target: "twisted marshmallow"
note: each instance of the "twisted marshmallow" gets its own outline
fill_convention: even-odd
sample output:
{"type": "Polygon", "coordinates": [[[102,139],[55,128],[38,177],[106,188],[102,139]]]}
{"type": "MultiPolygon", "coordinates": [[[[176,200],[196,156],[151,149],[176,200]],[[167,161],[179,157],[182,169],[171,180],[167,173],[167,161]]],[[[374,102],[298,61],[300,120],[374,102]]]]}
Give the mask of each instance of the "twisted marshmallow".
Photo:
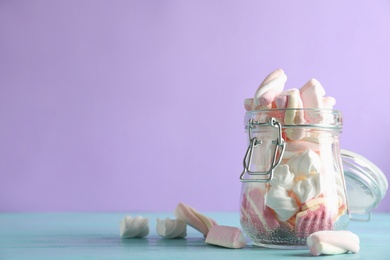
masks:
{"type": "Polygon", "coordinates": [[[134,218],[127,216],[120,222],[120,236],[124,238],[133,238],[137,237],[139,238],[147,236],[149,233],[149,224],[148,219],[141,216],[138,216],[134,218]]]}
{"type": "Polygon", "coordinates": [[[164,220],[157,219],[157,223],[156,230],[159,235],[164,238],[183,238],[187,235],[186,230],[186,225],[182,220],[176,219],[171,219],[167,218],[164,220]]]}
{"type": "Polygon", "coordinates": [[[353,253],[358,253],[360,249],[360,245],[359,237],[355,234],[349,231],[344,230],[336,231],[331,231],[328,230],[324,231],[318,231],[308,236],[307,240],[307,244],[309,247],[311,255],[317,256],[323,254],[329,255],[346,253],[346,252],[350,251],[353,253]]]}
{"type": "Polygon", "coordinates": [[[289,196],[286,190],[281,186],[272,186],[269,190],[266,195],[266,205],[270,208],[274,210],[277,216],[278,220],[282,221],[286,221],[296,214],[299,209],[299,208],[295,200],[289,196]]]}
{"type": "Polygon", "coordinates": [[[176,218],[181,220],[183,221],[200,232],[205,236],[206,236],[209,231],[209,229],[213,226],[217,224],[214,220],[204,215],[203,215],[193,208],[182,203],[179,203],[176,208],[175,210],[175,214],[176,218]]]}
{"type": "Polygon", "coordinates": [[[254,98],[254,109],[258,109],[258,107],[268,107],[270,108],[276,96],[280,94],[283,90],[286,80],[287,82],[287,77],[282,69],[277,69],[268,75],[260,85],[255,93],[254,98]]]}

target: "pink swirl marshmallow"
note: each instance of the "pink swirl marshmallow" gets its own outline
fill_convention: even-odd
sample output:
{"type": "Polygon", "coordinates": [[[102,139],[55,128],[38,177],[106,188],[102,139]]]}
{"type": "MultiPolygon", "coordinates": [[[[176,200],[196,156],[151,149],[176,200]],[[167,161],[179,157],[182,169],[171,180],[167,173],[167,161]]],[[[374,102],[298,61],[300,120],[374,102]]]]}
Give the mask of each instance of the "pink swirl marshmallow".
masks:
{"type": "Polygon", "coordinates": [[[328,255],[341,254],[349,252],[356,253],[360,252],[360,242],[359,237],[355,234],[349,231],[345,230],[335,231],[325,230],[312,233],[307,239],[307,245],[309,246],[310,252],[313,256],[318,256],[322,254],[328,255]]]}
{"type": "Polygon", "coordinates": [[[243,248],[246,244],[244,237],[240,229],[236,227],[224,226],[215,225],[210,228],[206,238],[205,243],[219,246],[227,248],[243,248]]]}
{"type": "Polygon", "coordinates": [[[195,209],[182,203],[179,203],[176,208],[175,210],[175,214],[176,218],[183,221],[188,225],[201,232],[205,237],[209,231],[211,227],[217,224],[214,220],[200,213],[195,209]]]}
{"type": "Polygon", "coordinates": [[[283,90],[286,80],[287,82],[287,77],[282,69],[277,69],[268,75],[263,81],[260,85],[255,93],[254,98],[254,108],[257,109],[261,107],[265,107],[270,108],[272,107],[272,103],[277,95],[279,95],[283,90]]]}

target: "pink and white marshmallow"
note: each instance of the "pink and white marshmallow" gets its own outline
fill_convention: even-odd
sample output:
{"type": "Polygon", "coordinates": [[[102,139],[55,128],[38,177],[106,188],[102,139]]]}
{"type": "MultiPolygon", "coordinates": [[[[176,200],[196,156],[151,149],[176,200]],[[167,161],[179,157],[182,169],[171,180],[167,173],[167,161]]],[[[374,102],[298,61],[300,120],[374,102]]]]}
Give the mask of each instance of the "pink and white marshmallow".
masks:
{"type": "Polygon", "coordinates": [[[120,223],[120,236],[124,238],[141,238],[147,236],[149,233],[149,222],[147,218],[140,216],[133,218],[130,216],[126,216],[120,223]]]}
{"type": "Polygon", "coordinates": [[[279,95],[283,90],[285,84],[287,80],[287,76],[282,69],[277,69],[268,75],[263,81],[260,85],[255,93],[253,101],[253,106],[255,110],[262,107],[270,108],[272,107],[272,103],[277,95],[279,95]]]}
{"type": "Polygon", "coordinates": [[[325,90],[319,81],[313,78],[313,79],[309,80],[302,88],[301,86],[300,92],[304,108],[323,108],[323,98],[325,94],[325,90]]]}
{"type": "Polygon", "coordinates": [[[195,209],[189,206],[182,203],[179,203],[176,208],[175,211],[175,215],[177,219],[181,220],[187,224],[188,225],[194,228],[200,232],[206,237],[208,232],[211,227],[217,224],[214,220],[200,213],[195,209]]]}
{"type": "Polygon", "coordinates": [[[313,256],[326,255],[342,254],[347,252],[358,253],[360,250],[360,242],[359,237],[355,234],[349,231],[344,230],[336,231],[324,230],[326,231],[318,231],[308,236],[307,241],[307,245],[309,246],[310,252],[313,256]]]}
{"type": "Polygon", "coordinates": [[[330,96],[326,96],[322,98],[323,107],[325,108],[332,109],[333,109],[333,107],[336,103],[336,102],[335,98],[334,98],[330,96]]]}
{"type": "Polygon", "coordinates": [[[227,248],[234,248],[236,249],[245,247],[246,243],[245,239],[240,229],[236,227],[224,226],[215,225],[210,228],[205,241],[208,245],[209,244],[215,245],[227,248]]]}
{"type": "Polygon", "coordinates": [[[264,196],[264,191],[258,188],[253,188],[244,194],[243,199],[241,205],[241,222],[245,225],[254,226],[258,232],[266,233],[271,231],[277,229],[280,225],[273,212],[270,208],[265,205],[264,196]]]}
{"type": "Polygon", "coordinates": [[[157,221],[156,230],[159,235],[164,238],[182,238],[186,237],[187,233],[186,232],[186,224],[184,221],[177,219],[171,219],[167,218],[163,220],[157,219],[157,221]]]}

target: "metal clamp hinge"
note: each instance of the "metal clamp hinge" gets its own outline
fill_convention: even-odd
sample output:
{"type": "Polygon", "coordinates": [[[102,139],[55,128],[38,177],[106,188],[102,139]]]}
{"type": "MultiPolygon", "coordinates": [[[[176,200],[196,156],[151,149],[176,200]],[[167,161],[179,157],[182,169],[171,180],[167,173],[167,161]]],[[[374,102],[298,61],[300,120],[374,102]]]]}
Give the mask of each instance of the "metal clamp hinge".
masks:
{"type": "Polygon", "coordinates": [[[240,176],[240,180],[243,182],[268,182],[272,179],[274,170],[280,163],[285,149],[286,144],[282,137],[282,128],[280,123],[276,119],[272,117],[269,121],[265,123],[261,123],[252,119],[250,119],[248,123],[248,127],[249,145],[244,157],[243,162],[243,171],[240,176]],[[263,142],[256,137],[252,137],[252,128],[257,126],[262,127],[273,127],[277,129],[278,133],[277,139],[272,142],[275,146],[272,157],[270,167],[268,171],[250,171],[250,165],[252,164],[253,154],[254,148],[263,142]],[[253,176],[265,176],[265,178],[243,178],[247,174],[253,176]]]}

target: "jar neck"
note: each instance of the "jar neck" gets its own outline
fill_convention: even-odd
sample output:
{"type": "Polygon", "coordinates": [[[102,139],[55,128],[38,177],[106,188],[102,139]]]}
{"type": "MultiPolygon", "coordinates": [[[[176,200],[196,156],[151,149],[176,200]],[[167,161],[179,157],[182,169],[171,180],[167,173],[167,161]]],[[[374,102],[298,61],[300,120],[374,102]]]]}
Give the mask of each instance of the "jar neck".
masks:
{"type": "Polygon", "coordinates": [[[341,132],[342,126],[342,116],[341,112],[336,110],[330,109],[264,109],[260,110],[254,110],[246,112],[244,122],[247,127],[249,120],[253,120],[260,123],[268,122],[271,118],[275,118],[279,122],[283,128],[309,128],[328,129],[332,129],[341,132]]]}

